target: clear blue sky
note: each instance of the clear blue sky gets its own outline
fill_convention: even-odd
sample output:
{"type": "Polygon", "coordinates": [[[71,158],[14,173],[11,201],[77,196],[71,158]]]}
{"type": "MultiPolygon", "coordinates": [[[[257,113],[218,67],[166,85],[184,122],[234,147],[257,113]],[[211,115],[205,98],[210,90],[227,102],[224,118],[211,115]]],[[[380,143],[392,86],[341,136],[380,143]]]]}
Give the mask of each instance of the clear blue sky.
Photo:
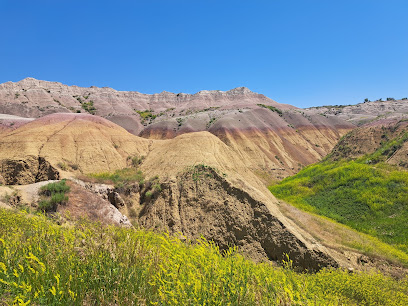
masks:
{"type": "Polygon", "coordinates": [[[17,81],[29,76],[46,80],[81,86],[107,86],[120,90],[133,90],[145,93],[155,93],[163,91],[194,93],[201,90],[228,90],[242,85],[282,103],[288,103],[301,107],[330,104],[354,104],[368,98],[372,100],[389,97],[400,98],[408,96],[408,0],[296,0],[265,1],[183,0],[106,1],[68,0],[0,0],[0,82],[17,81]]]}

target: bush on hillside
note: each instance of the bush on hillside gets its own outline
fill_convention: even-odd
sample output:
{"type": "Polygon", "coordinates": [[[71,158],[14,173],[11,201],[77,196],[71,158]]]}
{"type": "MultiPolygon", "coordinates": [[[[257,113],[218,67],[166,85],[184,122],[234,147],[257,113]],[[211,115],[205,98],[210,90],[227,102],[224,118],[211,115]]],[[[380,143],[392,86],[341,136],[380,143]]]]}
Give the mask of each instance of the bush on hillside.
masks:
{"type": "Polygon", "coordinates": [[[61,180],[61,181],[53,183],[48,184],[40,188],[40,193],[39,193],[42,197],[38,204],[38,209],[44,212],[49,212],[56,211],[58,205],[64,204],[68,201],[68,197],[64,194],[70,191],[70,187],[66,185],[66,180],[61,180]]]}

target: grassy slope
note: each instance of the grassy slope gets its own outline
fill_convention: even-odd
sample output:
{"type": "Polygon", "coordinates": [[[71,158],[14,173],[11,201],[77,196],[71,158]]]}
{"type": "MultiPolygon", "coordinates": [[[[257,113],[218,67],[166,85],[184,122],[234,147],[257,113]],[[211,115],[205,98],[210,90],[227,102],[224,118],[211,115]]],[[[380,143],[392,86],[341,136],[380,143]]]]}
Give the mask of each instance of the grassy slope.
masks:
{"type": "Polygon", "coordinates": [[[277,197],[286,201],[304,210],[325,216],[379,239],[408,254],[408,173],[382,162],[387,158],[407,140],[406,134],[403,135],[386,143],[374,153],[354,161],[341,160],[333,162],[328,159],[320,163],[307,167],[294,176],[287,178],[278,184],[269,187],[270,191],[277,197]]]}
{"type": "Polygon", "coordinates": [[[50,305],[57,304],[77,305],[88,304],[111,304],[128,305],[132,303],[168,305],[178,304],[189,305],[228,305],[316,304],[327,305],[348,304],[369,305],[373,304],[408,305],[408,279],[397,281],[379,274],[355,273],[351,274],[338,270],[323,270],[316,274],[297,274],[290,267],[278,268],[268,264],[255,264],[243,258],[232,249],[222,256],[214,244],[202,240],[193,246],[171,237],[138,230],[107,227],[83,222],[72,227],[62,227],[41,216],[32,216],[7,210],[0,210],[0,303],[27,303],[50,305]]]}

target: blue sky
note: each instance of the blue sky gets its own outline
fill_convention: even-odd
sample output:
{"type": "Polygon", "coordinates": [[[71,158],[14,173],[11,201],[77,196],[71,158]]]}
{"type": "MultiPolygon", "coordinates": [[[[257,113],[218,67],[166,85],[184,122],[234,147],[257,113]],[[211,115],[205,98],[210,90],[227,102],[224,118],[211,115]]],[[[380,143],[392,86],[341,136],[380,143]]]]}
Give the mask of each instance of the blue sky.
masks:
{"type": "Polygon", "coordinates": [[[400,98],[408,96],[408,1],[404,0],[296,0],[265,1],[181,0],[109,1],[42,0],[0,0],[0,82],[17,81],[29,76],[46,80],[81,86],[107,86],[120,90],[133,90],[145,93],[154,93],[164,91],[194,93],[201,90],[228,90],[242,85],[282,103],[287,103],[301,107],[332,104],[355,104],[367,98],[372,100],[389,97],[400,98]]]}

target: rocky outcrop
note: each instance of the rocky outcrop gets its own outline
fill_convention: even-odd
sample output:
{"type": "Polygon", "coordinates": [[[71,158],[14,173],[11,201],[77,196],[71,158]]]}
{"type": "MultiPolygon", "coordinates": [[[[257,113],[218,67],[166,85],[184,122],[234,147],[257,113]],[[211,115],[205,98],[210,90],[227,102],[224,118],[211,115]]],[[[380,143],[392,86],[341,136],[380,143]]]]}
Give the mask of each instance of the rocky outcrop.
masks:
{"type": "Polygon", "coordinates": [[[222,250],[234,245],[238,245],[240,250],[253,259],[261,260],[266,259],[281,262],[287,253],[297,267],[310,270],[318,270],[323,267],[332,266],[337,267],[336,261],[328,255],[325,249],[317,244],[313,245],[293,234],[268,208],[264,203],[256,200],[246,192],[233,186],[213,169],[200,166],[193,170],[180,174],[177,178],[162,184],[162,192],[145,205],[140,214],[139,222],[143,227],[155,229],[160,228],[175,234],[180,233],[190,239],[196,239],[202,236],[217,243],[222,250]]]}
{"type": "Polygon", "coordinates": [[[112,205],[118,209],[119,209],[125,206],[125,202],[117,190],[113,185],[86,182],[76,179],[72,180],[77,184],[90,191],[96,194],[103,199],[109,201],[112,205]]]}
{"type": "Polygon", "coordinates": [[[45,158],[38,156],[28,156],[24,159],[4,159],[0,161],[0,180],[4,182],[4,184],[11,185],[19,184],[20,185],[25,184],[29,184],[42,181],[59,179],[59,173],[57,169],[52,166],[45,158]]]}
{"type": "Polygon", "coordinates": [[[57,211],[62,215],[76,220],[84,218],[87,218],[92,221],[97,222],[101,222],[105,224],[113,224],[128,227],[132,227],[132,225],[126,216],[125,216],[113,205],[106,199],[104,199],[100,196],[71,181],[66,182],[71,189],[68,195],[69,199],[66,205],[59,205],[57,211]]]}

